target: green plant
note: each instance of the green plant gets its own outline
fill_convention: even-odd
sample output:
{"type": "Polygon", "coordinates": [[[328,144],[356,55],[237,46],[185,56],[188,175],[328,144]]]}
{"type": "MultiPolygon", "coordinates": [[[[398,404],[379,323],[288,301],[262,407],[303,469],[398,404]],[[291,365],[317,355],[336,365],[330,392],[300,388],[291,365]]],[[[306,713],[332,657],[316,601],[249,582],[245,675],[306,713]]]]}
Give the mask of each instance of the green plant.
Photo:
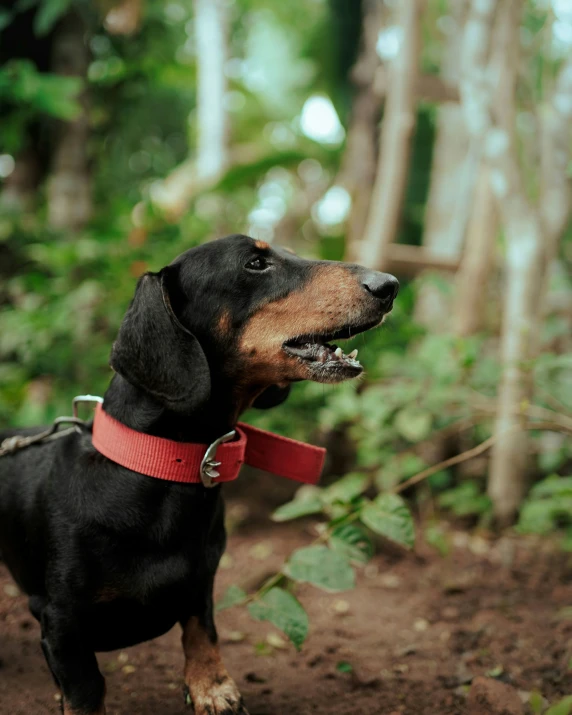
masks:
{"type": "Polygon", "coordinates": [[[563,541],[563,546],[568,549],[572,549],[572,477],[563,477],[553,474],[534,485],[522,506],[519,517],[517,528],[521,533],[532,533],[546,535],[557,529],[566,529],[566,535],[563,541]]]}
{"type": "Polygon", "coordinates": [[[309,583],[327,592],[346,591],[355,587],[355,569],[367,563],[374,554],[372,534],[381,536],[406,548],[412,548],[414,541],[414,526],[411,514],[402,498],[394,494],[380,494],[372,500],[363,495],[371,483],[369,476],[359,473],[351,473],[329,486],[324,488],[304,486],[298,490],[293,500],[277,509],[272,517],[277,521],[284,521],[314,514],[321,514],[326,520],[320,523],[320,534],[313,544],[296,550],[287,559],[279,573],[272,577],[255,594],[248,594],[236,586],[231,586],[216,606],[220,609],[246,604],[250,613],[256,620],[267,620],[284,632],[298,649],[302,646],[308,631],[308,619],[303,607],[290,591],[296,583],[309,583]]]}
{"type": "Polygon", "coordinates": [[[438,496],[438,501],[439,505],[451,511],[457,516],[481,516],[490,511],[491,506],[490,499],[482,493],[480,486],[474,481],[464,481],[454,488],[448,489],[438,496]]]}

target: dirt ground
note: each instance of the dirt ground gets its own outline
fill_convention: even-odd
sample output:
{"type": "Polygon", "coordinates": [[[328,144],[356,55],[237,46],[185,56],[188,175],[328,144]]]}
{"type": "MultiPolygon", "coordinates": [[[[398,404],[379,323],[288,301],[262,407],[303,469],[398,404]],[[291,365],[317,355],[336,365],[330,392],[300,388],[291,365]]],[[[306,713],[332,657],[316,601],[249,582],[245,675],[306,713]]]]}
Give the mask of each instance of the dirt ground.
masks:
{"type": "MultiPolygon", "coordinates": [[[[310,614],[311,633],[300,655],[282,640],[268,623],[255,623],[242,608],[221,612],[217,620],[225,663],[242,690],[251,715],[374,715],[448,715],[468,713],[467,694],[473,677],[488,674],[514,686],[524,701],[531,690],[539,690],[551,703],[572,690],[572,559],[541,542],[507,537],[494,541],[483,536],[451,531],[452,552],[444,558],[421,541],[413,554],[386,548],[368,566],[360,570],[355,591],[330,595],[308,586],[300,586],[298,595],[310,614]]],[[[39,629],[4,568],[0,564],[0,715],[45,715],[59,713],[58,696],[42,656],[39,643],[39,629]]],[[[100,665],[106,675],[108,715],[181,715],[188,712],[183,701],[180,677],[183,662],[177,629],[159,639],[124,651],[99,655],[100,665]]],[[[235,498],[230,504],[229,517],[232,532],[217,584],[219,595],[232,582],[253,589],[273,572],[293,548],[307,544],[316,535],[312,521],[276,525],[267,520],[264,510],[235,498]]]]}

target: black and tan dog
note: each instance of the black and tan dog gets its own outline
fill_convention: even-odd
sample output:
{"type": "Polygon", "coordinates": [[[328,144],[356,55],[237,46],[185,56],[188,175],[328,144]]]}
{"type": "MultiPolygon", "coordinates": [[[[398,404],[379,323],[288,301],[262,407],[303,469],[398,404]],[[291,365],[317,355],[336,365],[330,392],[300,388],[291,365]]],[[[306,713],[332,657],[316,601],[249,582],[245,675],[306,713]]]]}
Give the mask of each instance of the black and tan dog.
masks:
{"type": "MultiPolygon", "coordinates": [[[[221,662],[213,617],[212,582],[225,545],[221,488],[166,482],[139,474],[113,463],[93,448],[89,430],[37,445],[0,457],[0,552],[18,584],[29,596],[30,610],[41,624],[43,653],[63,696],[63,710],[66,715],[104,714],[105,681],[99,670],[94,652],[122,648],[161,635],[179,621],[183,629],[184,679],[197,715],[246,713],[239,691],[221,662]]],[[[234,427],[240,414],[249,406],[271,407],[285,400],[291,382],[309,379],[332,384],[358,375],[363,369],[354,356],[346,356],[329,341],[347,338],[379,324],[391,308],[399,285],[394,277],[349,264],[307,260],[238,234],[187,251],[160,272],[142,276],[110,356],[115,375],[105,395],[104,410],[118,421],[140,432],[181,442],[210,443],[234,427]]],[[[23,430],[2,433],[4,438],[23,430]]]]}

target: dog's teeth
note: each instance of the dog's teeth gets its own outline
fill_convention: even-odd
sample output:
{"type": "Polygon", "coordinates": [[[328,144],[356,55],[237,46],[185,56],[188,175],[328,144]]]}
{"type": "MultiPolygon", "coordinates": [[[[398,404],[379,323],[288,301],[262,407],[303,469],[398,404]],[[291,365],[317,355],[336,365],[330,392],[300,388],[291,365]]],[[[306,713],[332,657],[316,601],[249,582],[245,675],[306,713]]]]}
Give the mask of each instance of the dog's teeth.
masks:
{"type": "Polygon", "coordinates": [[[357,349],[354,349],[347,357],[353,360],[357,359],[358,351],[357,349]]]}
{"type": "Polygon", "coordinates": [[[341,348],[339,347],[335,350],[334,354],[338,359],[342,358],[343,354],[343,352],[341,348]]]}

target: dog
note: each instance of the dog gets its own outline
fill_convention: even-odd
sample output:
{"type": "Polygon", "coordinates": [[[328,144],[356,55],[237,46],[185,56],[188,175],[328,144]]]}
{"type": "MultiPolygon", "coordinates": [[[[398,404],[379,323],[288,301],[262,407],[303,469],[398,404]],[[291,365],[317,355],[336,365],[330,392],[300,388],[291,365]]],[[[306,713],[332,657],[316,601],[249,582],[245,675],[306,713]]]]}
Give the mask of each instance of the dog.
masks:
{"type": "MultiPolygon", "coordinates": [[[[61,694],[64,715],[104,715],[105,681],[97,666],[95,652],[124,648],[161,635],[178,623],[182,626],[185,689],[197,715],[247,715],[239,690],[222,663],[213,616],[213,581],[226,542],[221,488],[154,479],[113,462],[95,449],[89,429],[81,430],[0,457],[0,552],[17,584],[29,597],[29,609],[41,626],[41,644],[45,658],[61,694]]],[[[395,277],[351,264],[303,259],[292,253],[242,235],[232,235],[188,250],[159,272],[143,274],[112,349],[110,363],[114,373],[101,406],[107,415],[136,432],[177,442],[209,444],[235,428],[239,416],[247,407],[272,408],[286,399],[292,383],[303,380],[336,383],[359,375],[363,369],[353,353],[348,356],[330,342],[351,337],[380,324],[393,305],[399,287],[395,277]]],[[[0,438],[40,432],[40,428],[4,431],[0,438]]]]}

